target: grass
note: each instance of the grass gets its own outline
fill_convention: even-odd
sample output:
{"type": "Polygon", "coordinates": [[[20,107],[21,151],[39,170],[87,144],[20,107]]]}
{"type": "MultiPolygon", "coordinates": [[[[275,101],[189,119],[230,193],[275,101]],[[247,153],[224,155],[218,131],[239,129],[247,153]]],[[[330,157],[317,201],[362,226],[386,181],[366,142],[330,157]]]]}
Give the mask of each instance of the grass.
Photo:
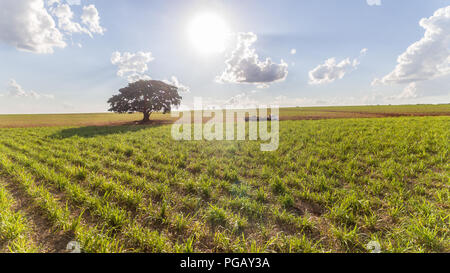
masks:
{"type": "MultiPolygon", "coordinates": [[[[430,116],[426,117],[397,117],[365,119],[356,118],[313,120],[288,120],[280,122],[280,146],[276,152],[261,152],[258,141],[174,141],[171,137],[171,126],[135,126],[3,128],[0,132],[0,252],[21,252],[64,251],[66,242],[73,240],[80,242],[83,252],[370,252],[366,246],[371,240],[380,243],[383,252],[450,252],[450,178],[449,159],[450,116],[430,116]],[[49,242],[36,232],[40,228],[64,235],[49,242]],[[35,212],[34,219],[16,205],[26,198],[35,212]]],[[[436,109],[432,113],[443,112],[440,106],[436,109]]]]}
{"type": "Polygon", "coordinates": [[[32,231],[24,215],[20,212],[16,212],[13,208],[16,202],[6,188],[2,182],[0,186],[0,250],[12,252],[36,252],[40,251],[35,244],[30,238],[32,231]]]}

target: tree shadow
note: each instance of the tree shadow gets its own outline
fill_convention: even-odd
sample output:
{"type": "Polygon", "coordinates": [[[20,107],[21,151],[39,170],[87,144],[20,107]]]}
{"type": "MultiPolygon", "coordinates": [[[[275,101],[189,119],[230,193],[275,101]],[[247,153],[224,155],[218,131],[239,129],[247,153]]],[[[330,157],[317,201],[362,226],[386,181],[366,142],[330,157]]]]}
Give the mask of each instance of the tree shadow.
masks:
{"type": "Polygon", "coordinates": [[[116,134],[122,134],[132,132],[136,132],[147,129],[151,128],[160,127],[166,124],[165,122],[152,121],[147,123],[139,122],[129,123],[127,124],[103,126],[87,126],[71,128],[63,129],[55,133],[50,136],[52,138],[59,139],[63,139],[75,137],[87,138],[91,138],[99,136],[104,136],[116,134]]]}

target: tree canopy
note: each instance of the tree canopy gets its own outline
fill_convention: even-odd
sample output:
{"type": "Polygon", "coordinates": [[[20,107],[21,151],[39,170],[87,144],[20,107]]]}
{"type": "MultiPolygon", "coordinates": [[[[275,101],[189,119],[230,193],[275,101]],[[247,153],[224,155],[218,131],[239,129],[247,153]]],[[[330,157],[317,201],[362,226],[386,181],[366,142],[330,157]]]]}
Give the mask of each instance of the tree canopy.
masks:
{"type": "Polygon", "coordinates": [[[108,100],[110,107],[109,111],[120,113],[129,113],[140,112],[144,114],[144,118],[143,121],[149,121],[151,113],[156,112],[163,111],[163,113],[169,113],[173,106],[179,106],[182,98],[178,93],[178,88],[160,81],[152,80],[140,80],[133,83],[129,83],[127,87],[120,89],[118,95],[115,95],[108,100]]]}

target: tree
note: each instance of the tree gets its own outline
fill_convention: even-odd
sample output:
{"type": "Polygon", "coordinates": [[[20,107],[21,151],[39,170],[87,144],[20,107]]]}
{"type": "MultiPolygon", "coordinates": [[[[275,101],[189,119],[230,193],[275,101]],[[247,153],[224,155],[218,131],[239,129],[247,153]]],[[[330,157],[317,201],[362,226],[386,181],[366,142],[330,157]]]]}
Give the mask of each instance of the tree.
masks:
{"type": "Polygon", "coordinates": [[[161,111],[165,114],[171,111],[172,106],[179,106],[182,98],[178,93],[178,88],[160,81],[150,80],[140,80],[133,83],[129,83],[128,86],[119,90],[120,94],[112,96],[108,101],[111,107],[108,111],[119,113],[129,113],[140,112],[144,114],[143,122],[148,122],[150,119],[150,115],[154,112],[161,111]]]}

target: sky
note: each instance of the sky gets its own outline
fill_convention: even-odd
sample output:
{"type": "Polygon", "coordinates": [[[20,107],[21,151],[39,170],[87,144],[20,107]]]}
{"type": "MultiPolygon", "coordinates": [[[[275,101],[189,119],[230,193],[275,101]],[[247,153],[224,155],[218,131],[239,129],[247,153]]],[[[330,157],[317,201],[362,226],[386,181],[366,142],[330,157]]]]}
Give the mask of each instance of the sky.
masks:
{"type": "Polygon", "coordinates": [[[281,106],[309,106],[450,103],[450,0],[442,0],[223,0],[0,0],[0,114],[104,112],[108,110],[107,100],[130,82],[141,79],[162,80],[178,87],[183,100],[182,107],[191,108],[195,97],[201,97],[207,105],[246,107],[273,104],[281,106]]]}

